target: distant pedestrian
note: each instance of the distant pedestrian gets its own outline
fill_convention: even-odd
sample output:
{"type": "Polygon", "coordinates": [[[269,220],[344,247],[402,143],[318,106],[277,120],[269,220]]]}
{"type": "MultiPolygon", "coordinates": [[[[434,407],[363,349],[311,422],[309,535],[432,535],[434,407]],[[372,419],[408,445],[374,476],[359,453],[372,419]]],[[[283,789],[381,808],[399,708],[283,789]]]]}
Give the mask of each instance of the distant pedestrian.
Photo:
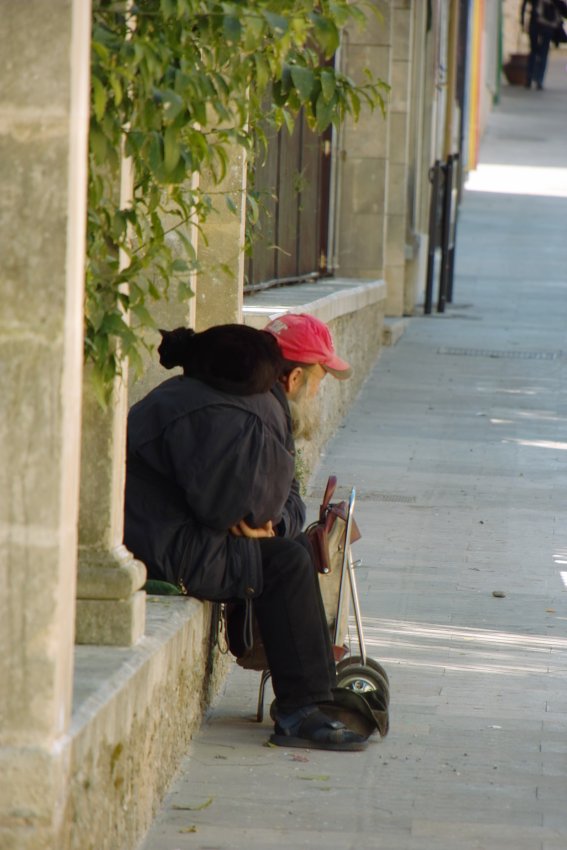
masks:
{"type": "Polygon", "coordinates": [[[538,90],[542,90],[544,81],[550,44],[554,41],[559,28],[563,28],[561,22],[563,17],[567,17],[567,4],[562,0],[523,0],[521,11],[521,23],[523,30],[529,34],[530,42],[530,51],[527,68],[526,88],[531,88],[534,81],[538,90]],[[528,3],[531,7],[529,22],[526,15],[528,3]]]}

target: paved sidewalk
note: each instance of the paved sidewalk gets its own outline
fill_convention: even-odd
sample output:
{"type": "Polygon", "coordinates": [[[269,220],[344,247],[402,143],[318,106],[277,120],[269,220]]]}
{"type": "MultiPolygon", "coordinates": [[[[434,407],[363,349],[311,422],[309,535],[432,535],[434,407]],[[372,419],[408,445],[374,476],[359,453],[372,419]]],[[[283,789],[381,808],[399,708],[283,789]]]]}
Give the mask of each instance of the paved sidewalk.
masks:
{"type": "Polygon", "coordinates": [[[295,847],[339,850],[563,850],[567,847],[567,389],[567,191],[560,197],[567,173],[567,77],[564,59],[553,64],[544,93],[505,88],[485,140],[475,189],[466,193],[460,216],[454,303],[443,316],[415,317],[397,347],[384,351],[352,411],[323,458],[314,489],[317,498],[329,473],[336,473],[345,493],[354,483],[358,496],[356,514],[363,535],[354,552],[364,562],[358,573],[369,654],[384,662],[391,678],[391,731],[386,739],[370,744],[365,753],[332,754],[264,747],[271,725],[252,723],[259,676],[236,668],[221,699],[209,714],[141,850],[288,850],[295,847]],[[511,177],[488,167],[501,162],[523,167],[511,177]],[[555,188],[555,197],[521,194],[545,184],[555,188]],[[541,183],[524,166],[565,169],[539,172],[541,183]],[[518,193],[477,191],[484,186],[518,193]]]}

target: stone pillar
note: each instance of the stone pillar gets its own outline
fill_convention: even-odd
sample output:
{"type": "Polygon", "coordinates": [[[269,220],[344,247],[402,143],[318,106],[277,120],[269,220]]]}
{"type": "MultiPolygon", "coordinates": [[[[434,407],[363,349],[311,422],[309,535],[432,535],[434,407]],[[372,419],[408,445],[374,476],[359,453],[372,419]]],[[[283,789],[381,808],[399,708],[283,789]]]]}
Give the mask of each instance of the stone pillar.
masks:
{"type": "Polygon", "coordinates": [[[0,98],[0,229],[2,233],[2,303],[0,323],[0,578],[0,846],[5,850],[35,850],[67,847],[64,829],[69,761],[68,727],[71,709],[78,508],[83,295],[86,204],[86,159],[90,40],[90,3],[86,0],[22,3],[0,0],[0,52],[3,70],[0,98]]]}
{"type": "Polygon", "coordinates": [[[427,58],[430,52],[431,32],[427,30],[428,9],[426,4],[412,3],[413,35],[408,163],[408,193],[405,284],[404,289],[404,314],[413,314],[417,303],[422,302],[425,289],[427,265],[430,190],[429,171],[432,162],[431,139],[431,108],[434,86],[432,64],[427,58]]]}
{"type": "Polygon", "coordinates": [[[392,89],[389,108],[390,116],[388,155],[389,161],[386,214],[386,250],[385,277],[388,289],[387,316],[401,316],[404,312],[404,298],[407,245],[407,224],[409,157],[413,19],[411,0],[391,0],[392,29],[392,89]]]}
{"type": "Polygon", "coordinates": [[[145,592],[141,590],[146,578],[145,566],[134,558],[123,544],[123,525],[127,399],[126,387],[120,379],[116,380],[111,402],[107,410],[101,410],[90,383],[87,367],[84,384],[79,537],[79,567],[77,591],[76,643],[131,646],[143,635],[145,626],[145,592]]]}
{"type": "MultiPolygon", "coordinates": [[[[340,198],[337,240],[338,272],[341,276],[374,279],[383,277],[385,262],[384,252],[386,231],[385,202],[389,177],[388,148],[388,130],[390,119],[390,108],[388,104],[385,119],[379,111],[372,113],[364,108],[357,123],[347,118],[341,131],[339,145],[340,168],[339,191],[340,198]]],[[[368,15],[368,24],[362,32],[353,26],[345,34],[341,51],[341,65],[346,74],[361,84],[365,79],[363,71],[366,67],[387,83],[391,83],[392,61],[391,34],[391,12],[388,0],[374,0],[381,17],[368,15]]]]}
{"type": "MultiPolygon", "coordinates": [[[[127,400],[127,362],[122,362],[122,375],[116,377],[109,406],[103,410],[97,402],[87,365],[84,382],[79,533],[79,566],[77,590],[76,642],[80,644],[96,644],[130,646],[144,634],[146,595],[141,589],[146,580],[146,568],[123,546],[127,400]]],[[[131,200],[134,178],[130,159],[122,159],[119,204],[121,209],[126,208],[131,200]]]]}
{"type": "MultiPolygon", "coordinates": [[[[192,296],[185,300],[179,299],[177,286],[172,284],[166,289],[160,276],[157,272],[153,281],[155,286],[162,294],[161,300],[151,304],[151,313],[157,327],[170,330],[180,326],[195,328],[196,316],[196,298],[192,296]]],[[[157,349],[161,340],[161,336],[158,329],[146,329],[143,335],[150,351],[142,350],[143,374],[128,381],[128,403],[130,407],[142,398],[153,388],[177,373],[181,373],[180,369],[167,371],[160,365],[157,349]]],[[[198,228],[194,225],[183,224],[184,234],[190,241],[196,252],[198,245],[198,228]]],[[[183,247],[174,230],[167,236],[172,248],[180,258],[186,258],[183,247]]],[[[196,273],[191,271],[183,282],[189,285],[194,294],[196,290],[196,273]]],[[[164,226],[167,230],[167,221],[164,226]]]]}
{"type": "Polygon", "coordinates": [[[196,330],[201,331],[214,324],[241,322],[243,297],[246,193],[246,157],[244,149],[235,147],[232,151],[226,177],[219,186],[205,186],[213,197],[214,209],[202,229],[203,236],[199,242],[198,258],[204,270],[197,275],[196,312],[196,330]],[[227,198],[231,201],[236,213],[227,207],[227,198]]]}

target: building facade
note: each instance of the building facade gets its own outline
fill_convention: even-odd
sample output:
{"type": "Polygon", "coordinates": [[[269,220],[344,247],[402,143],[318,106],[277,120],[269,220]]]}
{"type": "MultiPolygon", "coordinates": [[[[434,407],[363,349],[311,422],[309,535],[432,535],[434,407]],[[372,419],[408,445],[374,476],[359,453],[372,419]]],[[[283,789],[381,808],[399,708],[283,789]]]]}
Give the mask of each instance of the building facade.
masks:
{"type": "MultiPolygon", "coordinates": [[[[133,848],[144,833],[206,705],[227,670],[227,661],[214,646],[210,606],[192,600],[148,600],[143,589],[146,569],[122,545],[125,427],[128,405],[162,378],[150,362],[143,380],[129,388],[118,382],[110,411],[102,412],[95,403],[82,355],[90,32],[90,8],[86,0],[60,0],[32,6],[0,0],[0,47],[4,62],[0,109],[0,225],[2,230],[1,389],[0,567],[4,590],[0,600],[0,845],[7,850],[115,850],[133,848]]],[[[198,327],[243,319],[257,324],[285,309],[308,310],[330,322],[339,350],[358,365],[358,381],[323,401],[338,419],[380,351],[384,316],[399,319],[421,309],[427,274],[431,164],[458,152],[464,172],[474,166],[484,121],[498,86],[501,18],[498,0],[375,0],[378,14],[363,32],[345,31],[338,61],[355,78],[368,66],[391,86],[385,115],[364,113],[356,125],[348,121],[332,139],[326,269],[333,277],[297,287],[276,303],[260,292],[244,296],[243,215],[219,214],[208,225],[208,239],[234,273],[202,273],[194,282],[196,297],[185,305],[164,301],[157,320],[163,327],[188,323],[198,327]]],[[[225,189],[242,193],[246,185],[246,163],[235,153],[225,189]]]]}

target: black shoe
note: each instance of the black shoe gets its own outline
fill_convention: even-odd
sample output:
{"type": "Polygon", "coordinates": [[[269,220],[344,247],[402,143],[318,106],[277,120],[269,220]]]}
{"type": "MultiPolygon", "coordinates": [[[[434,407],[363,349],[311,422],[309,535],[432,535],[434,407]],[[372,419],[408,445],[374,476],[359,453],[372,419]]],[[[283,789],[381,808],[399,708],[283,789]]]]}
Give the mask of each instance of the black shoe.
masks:
{"type": "Polygon", "coordinates": [[[543,84],[541,83],[537,83],[536,86],[537,90],[541,91],[542,89],[543,91],[543,84]]]}
{"type": "Polygon", "coordinates": [[[270,737],[270,742],[279,746],[299,748],[339,751],[360,751],[365,749],[367,745],[367,738],[350,730],[340,721],[331,719],[315,706],[311,705],[300,709],[289,715],[277,715],[274,734],[270,737]]]}

